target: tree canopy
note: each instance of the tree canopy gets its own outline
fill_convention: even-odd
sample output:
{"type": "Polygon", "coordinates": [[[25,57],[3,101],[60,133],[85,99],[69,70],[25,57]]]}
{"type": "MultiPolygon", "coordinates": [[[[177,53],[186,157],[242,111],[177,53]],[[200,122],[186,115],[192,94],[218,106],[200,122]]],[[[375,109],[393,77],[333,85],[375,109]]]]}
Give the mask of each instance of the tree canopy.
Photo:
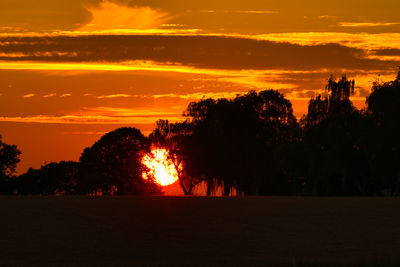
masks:
{"type": "Polygon", "coordinates": [[[145,181],[142,177],[142,173],[145,167],[141,164],[141,158],[146,151],[149,151],[150,145],[147,139],[138,129],[131,127],[123,127],[115,130],[106,134],[102,137],[92,146],[85,149],[80,158],[80,168],[79,172],[80,186],[79,191],[86,193],[94,193],[100,190],[104,194],[152,194],[161,192],[159,186],[150,180],[145,181]]]}
{"type": "Polygon", "coordinates": [[[2,178],[11,177],[15,172],[17,164],[21,161],[19,157],[21,153],[18,149],[16,145],[9,145],[3,142],[2,140],[2,136],[0,134],[0,178],[2,178]]]}
{"type": "Polygon", "coordinates": [[[21,161],[19,157],[22,151],[18,150],[17,145],[11,145],[7,144],[2,141],[2,137],[0,134],[0,194],[7,194],[11,193],[12,189],[9,181],[13,174],[15,173],[17,164],[21,161]]]}

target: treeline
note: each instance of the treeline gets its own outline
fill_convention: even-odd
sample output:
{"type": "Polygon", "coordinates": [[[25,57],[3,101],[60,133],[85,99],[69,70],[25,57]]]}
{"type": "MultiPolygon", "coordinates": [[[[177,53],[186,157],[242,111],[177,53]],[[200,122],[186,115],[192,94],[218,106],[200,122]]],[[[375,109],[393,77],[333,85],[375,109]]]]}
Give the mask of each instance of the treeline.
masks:
{"type": "Polygon", "coordinates": [[[151,180],[142,180],[142,174],[146,167],[141,164],[141,158],[154,146],[167,148],[178,171],[179,182],[185,194],[190,195],[199,184],[206,184],[206,195],[212,195],[217,188],[223,188],[223,194],[228,195],[233,191],[246,195],[304,195],[327,196],[396,196],[400,194],[400,73],[394,81],[373,84],[371,93],[366,100],[366,109],[357,110],[349,99],[354,93],[354,82],[344,77],[338,80],[330,78],[326,87],[328,96],[318,96],[309,100],[308,113],[298,120],[294,117],[291,102],[276,90],[267,90],[258,93],[253,91],[233,99],[205,99],[190,103],[184,113],[185,121],[174,123],[163,120],[158,121],[153,132],[147,138],[136,128],[121,128],[106,134],[92,146],[84,150],[78,162],[49,163],[37,170],[31,169],[26,173],[17,177],[12,176],[18,161],[19,151],[15,146],[8,146],[0,141],[0,191],[4,194],[94,194],[161,194],[161,187],[151,180]]]}

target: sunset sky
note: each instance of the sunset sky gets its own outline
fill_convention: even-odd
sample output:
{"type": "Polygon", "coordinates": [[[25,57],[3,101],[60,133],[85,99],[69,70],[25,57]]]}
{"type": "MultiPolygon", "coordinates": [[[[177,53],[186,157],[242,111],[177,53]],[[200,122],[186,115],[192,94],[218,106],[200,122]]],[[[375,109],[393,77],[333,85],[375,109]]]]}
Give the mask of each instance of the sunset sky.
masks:
{"type": "Polygon", "coordinates": [[[122,126],[135,126],[147,134],[152,130],[154,121],[160,118],[178,120],[188,103],[206,97],[231,97],[250,90],[277,89],[291,100],[297,117],[305,113],[309,97],[323,91],[330,74],[337,76],[345,74],[356,81],[356,93],[353,100],[357,107],[362,107],[374,81],[393,79],[400,64],[400,0],[339,0],[332,2],[316,0],[283,0],[279,1],[259,0],[236,1],[128,0],[103,1],[99,0],[0,0],[0,133],[6,143],[17,145],[22,152],[18,173],[23,173],[29,167],[37,168],[46,161],[77,160],[84,148],[91,145],[106,132],[122,126]]]}

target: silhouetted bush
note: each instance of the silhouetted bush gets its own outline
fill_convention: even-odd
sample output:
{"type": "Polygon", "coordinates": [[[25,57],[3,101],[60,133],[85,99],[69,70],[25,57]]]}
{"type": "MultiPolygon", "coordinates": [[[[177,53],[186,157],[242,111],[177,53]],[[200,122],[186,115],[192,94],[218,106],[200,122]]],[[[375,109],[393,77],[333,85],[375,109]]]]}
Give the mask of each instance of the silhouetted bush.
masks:
{"type": "Polygon", "coordinates": [[[31,168],[24,174],[15,179],[13,184],[15,192],[22,194],[42,195],[63,194],[76,194],[78,168],[79,164],[77,162],[67,161],[62,161],[58,163],[50,163],[43,166],[39,169],[35,169],[31,168]]]}

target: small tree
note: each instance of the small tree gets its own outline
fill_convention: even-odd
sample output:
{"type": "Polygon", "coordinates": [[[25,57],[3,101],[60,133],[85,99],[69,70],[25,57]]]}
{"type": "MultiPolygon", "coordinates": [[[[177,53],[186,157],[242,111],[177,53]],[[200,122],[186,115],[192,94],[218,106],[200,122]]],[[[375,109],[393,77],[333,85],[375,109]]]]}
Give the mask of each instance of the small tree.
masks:
{"type": "Polygon", "coordinates": [[[11,194],[13,190],[12,186],[12,182],[10,179],[15,172],[17,164],[20,160],[19,157],[21,153],[17,148],[17,146],[13,145],[9,145],[3,142],[0,134],[0,194],[11,194]]]}
{"type": "Polygon", "coordinates": [[[0,134],[0,178],[9,178],[15,173],[17,165],[20,161],[19,157],[21,153],[18,149],[16,145],[9,145],[3,142],[2,140],[2,136],[0,134]]]}

